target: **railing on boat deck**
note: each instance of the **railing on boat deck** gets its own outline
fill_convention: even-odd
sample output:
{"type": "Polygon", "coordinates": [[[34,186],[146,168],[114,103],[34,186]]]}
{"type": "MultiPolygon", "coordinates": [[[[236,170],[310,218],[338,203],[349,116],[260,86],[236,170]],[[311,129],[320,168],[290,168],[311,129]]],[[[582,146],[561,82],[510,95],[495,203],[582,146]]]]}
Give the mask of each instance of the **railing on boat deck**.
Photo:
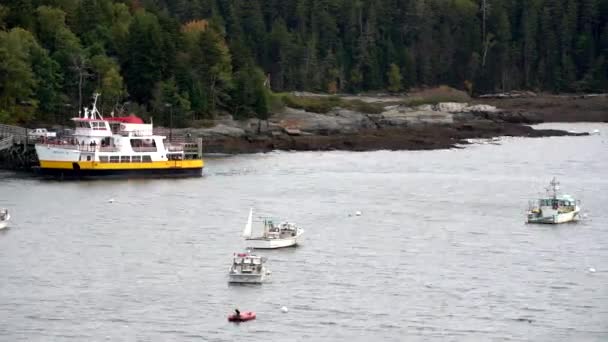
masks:
{"type": "MultiPolygon", "coordinates": [[[[43,144],[49,147],[64,149],[69,150],[77,150],[83,152],[118,152],[121,150],[119,148],[111,146],[99,146],[66,144],[47,143],[43,144]]],[[[182,144],[167,144],[167,150],[171,152],[197,152],[198,148],[198,144],[187,143],[182,144]]],[[[155,147],[132,147],[134,152],[156,152],[159,150],[155,147]]]]}
{"type": "Polygon", "coordinates": [[[63,144],[44,143],[45,146],[56,148],[70,150],[77,150],[83,152],[117,152],[120,150],[116,147],[112,146],[103,146],[95,145],[97,146],[85,145],[63,144]]]}
{"type": "Polygon", "coordinates": [[[157,147],[132,147],[133,151],[136,152],[157,152],[157,147]]]}
{"type": "Polygon", "coordinates": [[[198,149],[198,145],[195,143],[183,143],[179,144],[173,143],[168,143],[166,146],[169,152],[178,152],[182,151],[187,152],[196,152],[198,149]]]}

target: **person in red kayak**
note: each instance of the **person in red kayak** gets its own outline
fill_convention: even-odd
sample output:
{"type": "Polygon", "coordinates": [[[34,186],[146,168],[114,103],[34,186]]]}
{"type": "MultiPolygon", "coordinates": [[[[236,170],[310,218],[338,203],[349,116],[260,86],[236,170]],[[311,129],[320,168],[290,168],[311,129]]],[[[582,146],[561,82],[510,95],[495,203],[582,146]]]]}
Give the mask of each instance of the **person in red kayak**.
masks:
{"type": "Polygon", "coordinates": [[[237,309],[235,309],[235,317],[236,319],[240,319],[241,318],[240,313],[241,312],[237,309]]]}

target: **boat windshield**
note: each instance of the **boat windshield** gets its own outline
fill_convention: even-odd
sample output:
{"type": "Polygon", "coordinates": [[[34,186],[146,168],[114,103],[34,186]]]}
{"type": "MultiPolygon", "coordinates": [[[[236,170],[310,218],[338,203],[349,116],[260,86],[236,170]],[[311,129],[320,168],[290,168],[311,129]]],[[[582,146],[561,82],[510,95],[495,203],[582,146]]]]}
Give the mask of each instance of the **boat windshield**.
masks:
{"type": "Polygon", "coordinates": [[[541,199],[540,202],[540,206],[552,206],[556,205],[561,206],[573,206],[577,203],[573,200],[567,200],[547,199],[541,199]]]}

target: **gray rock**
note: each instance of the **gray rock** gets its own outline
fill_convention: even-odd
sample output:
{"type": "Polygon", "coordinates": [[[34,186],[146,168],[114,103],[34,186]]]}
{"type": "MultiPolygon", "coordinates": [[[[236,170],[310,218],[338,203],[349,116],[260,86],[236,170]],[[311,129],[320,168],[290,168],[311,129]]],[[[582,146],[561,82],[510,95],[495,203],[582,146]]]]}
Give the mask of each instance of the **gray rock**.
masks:
{"type": "Polygon", "coordinates": [[[241,128],[230,126],[223,124],[219,124],[215,126],[210,128],[193,128],[187,129],[185,133],[189,133],[193,136],[196,136],[211,139],[209,138],[228,137],[241,137],[245,135],[245,131],[241,128]]]}
{"type": "Polygon", "coordinates": [[[489,112],[493,113],[495,112],[499,112],[500,110],[494,106],[482,104],[477,104],[479,105],[474,105],[466,107],[466,112],[489,112]]]}
{"type": "Polygon", "coordinates": [[[293,132],[299,131],[305,133],[323,134],[346,133],[356,132],[363,128],[368,128],[374,126],[373,122],[364,114],[342,109],[336,109],[326,114],[313,113],[298,109],[286,108],[282,113],[275,115],[271,118],[271,122],[279,126],[285,131],[289,130],[293,132]]]}
{"type": "Polygon", "coordinates": [[[434,105],[434,110],[442,112],[457,113],[467,111],[466,109],[468,105],[467,103],[449,102],[441,102],[443,103],[438,103],[435,107],[434,105]]]}
{"type": "Polygon", "coordinates": [[[421,124],[448,124],[453,123],[453,116],[451,113],[428,110],[419,110],[404,106],[400,106],[383,112],[375,117],[376,123],[380,126],[384,127],[391,126],[407,126],[421,124]]]}

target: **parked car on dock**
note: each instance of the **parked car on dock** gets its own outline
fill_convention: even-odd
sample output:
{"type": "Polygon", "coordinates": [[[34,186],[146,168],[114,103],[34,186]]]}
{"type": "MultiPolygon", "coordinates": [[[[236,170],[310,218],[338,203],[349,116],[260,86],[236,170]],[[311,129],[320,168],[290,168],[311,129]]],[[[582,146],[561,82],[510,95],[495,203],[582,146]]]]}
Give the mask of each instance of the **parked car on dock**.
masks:
{"type": "Polygon", "coordinates": [[[56,136],[56,132],[53,132],[49,131],[45,128],[35,128],[37,129],[30,130],[28,133],[28,137],[33,139],[46,138],[55,138],[56,136]]]}

